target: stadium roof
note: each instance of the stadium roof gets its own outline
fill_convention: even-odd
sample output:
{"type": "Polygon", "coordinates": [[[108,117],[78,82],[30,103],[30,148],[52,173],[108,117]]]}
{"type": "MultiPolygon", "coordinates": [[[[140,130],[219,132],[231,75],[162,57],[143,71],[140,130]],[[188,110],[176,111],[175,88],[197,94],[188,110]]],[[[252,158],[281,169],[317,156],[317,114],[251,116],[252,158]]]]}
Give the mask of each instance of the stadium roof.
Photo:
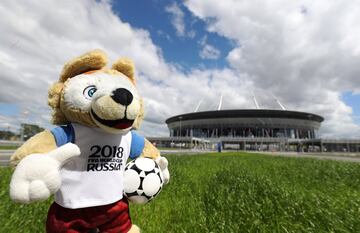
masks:
{"type": "Polygon", "coordinates": [[[279,118],[294,119],[315,121],[321,123],[324,119],[323,117],[315,114],[304,112],[293,111],[283,110],[259,109],[237,109],[233,110],[222,110],[208,111],[188,113],[175,116],[168,118],[166,121],[167,124],[179,121],[193,120],[198,119],[210,119],[231,118],[279,118]]]}

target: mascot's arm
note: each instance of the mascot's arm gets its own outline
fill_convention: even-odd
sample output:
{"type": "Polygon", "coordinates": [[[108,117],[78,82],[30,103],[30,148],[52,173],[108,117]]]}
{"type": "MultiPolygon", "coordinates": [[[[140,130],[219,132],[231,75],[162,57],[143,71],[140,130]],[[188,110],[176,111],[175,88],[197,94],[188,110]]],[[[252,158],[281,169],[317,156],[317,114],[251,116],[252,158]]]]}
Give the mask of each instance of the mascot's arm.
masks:
{"type": "MultiPolygon", "coordinates": [[[[30,203],[34,201],[39,201],[47,199],[50,195],[55,193],[60,188],[61,180],[60,169],[66,162],[76,156],[80,156],[80,149],[74,144],[66,141],[57,148],[57,142],[52,132],[46,130],[31,138],[20,147],[11,157],[11,164],[16,166],[10,182],[10,197],[13,201],[23,203],[30,203]]],[[[58,127],[57,134],[60,134],[62,128],[58,127]]]]}
{"type": "Polygon", "coordinates": [[[11,156],[10,161],[11,166],[16,166],[20,161],[21,160],[28,155],[38,153],[43,154],[41,153],[46,153],[53,150],[57,148],[56,142],[54,137],[52,133],[48,130],[42,131],[44,132],[39,133],[32,137],[24,143],[21,147],[17,149],[13,155],[11,156]]]}
{"type": "Polygon", "coordinates": [[[140,156],[142,157],[146,157],[151,158],[155,160],[160,156],[160,151],[150,142],[146,139],[145,138],[145,143],[144,148],[140,156]]]}

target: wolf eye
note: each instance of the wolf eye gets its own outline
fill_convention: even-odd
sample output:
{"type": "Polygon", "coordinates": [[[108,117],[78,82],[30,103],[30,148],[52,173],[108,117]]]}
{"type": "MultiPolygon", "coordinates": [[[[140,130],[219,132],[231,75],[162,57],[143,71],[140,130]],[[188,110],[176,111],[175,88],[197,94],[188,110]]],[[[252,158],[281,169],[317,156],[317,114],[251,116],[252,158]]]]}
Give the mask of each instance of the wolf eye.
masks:
{"type": "Polygon", "coordinates": [[[97,88],[93,85],[86,87],[83,92],[83,95],[86,97],[84,98],[90,99],[92,98],[94,94],[97,90],[97,88]]]}

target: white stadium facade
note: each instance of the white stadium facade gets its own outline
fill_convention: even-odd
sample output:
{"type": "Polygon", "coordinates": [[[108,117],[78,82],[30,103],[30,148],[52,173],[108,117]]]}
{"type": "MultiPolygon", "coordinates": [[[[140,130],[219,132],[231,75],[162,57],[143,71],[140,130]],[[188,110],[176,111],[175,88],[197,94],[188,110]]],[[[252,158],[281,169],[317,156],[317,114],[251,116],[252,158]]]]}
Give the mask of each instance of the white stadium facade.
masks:
{"type": "Polygon", "coordinates": [[[294,111],[288,111],[279,101],[278,103],[282,109],[259,109],[255,99],[256,109],[243,109],[221,110],[221,101],[218,110],[206,111],[187,113],[170,117],[165,121],[169,129],[169,137],[149,137],[150,141],[157,144],[160,147],[179,147],[191,149],[214,149],[215,145],[221,143],[223,149],[240,150],[273,151],[321,152],[351,152],[356,153],[360,152],[360,140],[342,140],[320,139],[318,132],[324,119],[321,115],[306,112],[294,111]]]}
{"type": "Polygon", "coordinates": [[[229,137],[274,138],[309,139],[316,138],[317,132],[324,118],[318,115],[309,113],[281,110],[253,109],[241,109],[237,110],[223,110],[189,113],[172,117],[166,120],[170,132],[170,136],[210,138],[229,137]]]}

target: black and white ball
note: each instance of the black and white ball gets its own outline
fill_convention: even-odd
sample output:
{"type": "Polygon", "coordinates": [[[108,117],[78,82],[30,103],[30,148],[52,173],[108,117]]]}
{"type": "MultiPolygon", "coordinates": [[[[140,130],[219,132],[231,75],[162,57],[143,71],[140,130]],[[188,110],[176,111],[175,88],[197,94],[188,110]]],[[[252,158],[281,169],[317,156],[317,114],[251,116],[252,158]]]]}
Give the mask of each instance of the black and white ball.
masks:
{"type": "Polygon", "coordinates": [[[157,163],[153,160],[149,158],[137,158],[126,165],[124,173],[124,193],[128,200],[134,203],[139,204],[144,204],[148,202],[157,196],[161,190],[163,186],[163,176],[161,171],[157,163]]]}

